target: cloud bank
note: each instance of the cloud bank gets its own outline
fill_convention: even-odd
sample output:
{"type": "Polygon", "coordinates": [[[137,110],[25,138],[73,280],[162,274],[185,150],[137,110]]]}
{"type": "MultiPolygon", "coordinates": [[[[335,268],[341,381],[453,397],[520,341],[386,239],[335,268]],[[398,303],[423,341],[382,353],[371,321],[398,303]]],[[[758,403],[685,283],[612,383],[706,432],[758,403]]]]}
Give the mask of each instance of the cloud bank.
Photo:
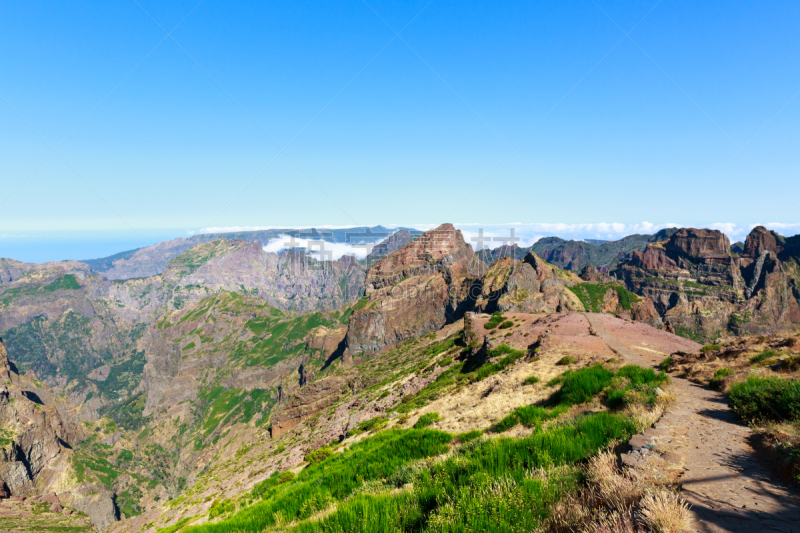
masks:
{"type": "Polygon", "coordinates": [[[305,248],[307,252],[313,259],[325,261],[332,261],[337,260],[344,256],[355,256],[358,260],[365,259],[376,243],[368,244],[334,243],[320,240],[302,239],[297,238],[293,239],[287,235],[283,235],[271,240],[262,247],[264,251],[269,252],[280,253],[291,248],[305,248]]]}

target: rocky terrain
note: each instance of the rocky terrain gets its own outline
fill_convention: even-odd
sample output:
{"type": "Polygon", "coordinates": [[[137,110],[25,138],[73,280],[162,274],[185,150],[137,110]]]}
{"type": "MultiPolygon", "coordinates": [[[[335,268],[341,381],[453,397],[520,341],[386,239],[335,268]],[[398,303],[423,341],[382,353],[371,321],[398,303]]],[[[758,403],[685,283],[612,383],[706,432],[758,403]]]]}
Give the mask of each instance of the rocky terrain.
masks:
{"type": "Polygon", "coordinates": [[[184,252],[200,244],[221,239],[239,239],[252,243],[267,244],[270,240],[285,236],[288,242],[291,235],[306,239],[323,240],[334,243],[378,243],[393,233],[394,231],[379,225],[372,227],[358,227],[339,229],[274,229],[216,234],[207,233],[160,242],[156,244],[102,258],[82,261],[91,267],[94,272],[101,273],[106,279],[117,280],[154,276],[163,272],[169,262],[184,252]]]}
{"type": "MultiPolygon", "coordinates": [[[[487,433],[518,410],[547,404],[564,372],[600,366],[619,373],[624,360],[658,362],[673,354],[670,369],[710,382],[733,344],[702,348],[695,342],[746,332],[785,335],[750,339],[742,361],[766,350],[781,349],[780,356],[764,358],[773,366],[794,360],[792,348],[775,348],[800,321],[797,304],[798,242],[756,227],[736,255],[721,232],[689,229],[665,232],[624,256],[612,271],[589,262],[577,272],[562,268],[530,250],[519,258],[501,257],[487,266],[451,224],[417,235],[402,230],[376,246],[368,260],[317,261],[300,251],[265,253],[260,243],[232,237],[205,241],[174,255],[154,276],[110,281],[80,261],[28,265],[5,259],[0,264],[0,325],[9,357],[0,372],[7,377],[4,414],[0,477],[10,495],[33,498],[53,492],[79,528],[87,519],[94,528],[128,532],[172,530],[225,519],[262,497],[257,488],[315,461],[316,455],[345,451],[385,429],[410,430],[422,419],[426,426],[452,434],[487,433]]],[[[501,434],[516,439],[533,435],[530,426],[518,425],[501,434]]],[[[16,518],[32,511],[18,501],[8,509],[16,518]]],[[[727,364],[737,380],[753,367],[727,364]]],[[[61,517],[48,510],[46,519],[57,528],[61,517]]],[[[607,407],[594,402],[590,408],[601,412],[607,407]]],[[[585,411],[572,405],[569,417],[585,411]]]]}
{"type": "Polygon", "coordinates": [[[548,262],[560,268],[579,273],[589,264],[607,271],[615,266],[630,252],[644,249],[647,244],[667,239],[677,229],[664,229],[653,235],[631,235],[617,241],[599,241],[588,239],[584,241],[566,240],[555,237],[548,237],[540,239],[530,247],[505,246],[489,250],[482,250],[477,254],[486,264],[490,264],[502,257],[512,257],[518,260],[524,258],[527,253],[532,252],[548,262]]]}
{"type": "Polygon", "coordinates": [[[733,254],[728,239],[721,232],[714,230],[681,229],[665,240],[648,244],[645,250],[633,252],[611,273],[624,282],[628,290],[652,300],[658,313],[681,335],[703,341],[722,336],[729,332],[738,334],[771,332],[777,328],[793,328],[800,320],[800,270],[798,266],[797,237],[787,240],[762,227],[756,227],[748,236],[741,256],[733,254]]]}

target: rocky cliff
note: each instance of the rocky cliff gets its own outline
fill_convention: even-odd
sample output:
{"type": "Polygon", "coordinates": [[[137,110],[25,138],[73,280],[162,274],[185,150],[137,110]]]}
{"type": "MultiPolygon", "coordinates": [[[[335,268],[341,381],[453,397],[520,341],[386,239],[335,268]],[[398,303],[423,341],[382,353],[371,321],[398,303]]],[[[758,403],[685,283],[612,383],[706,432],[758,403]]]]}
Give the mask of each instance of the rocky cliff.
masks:
{"type": "Polygon", "coordinates": [[[102,487],[97,490],[75,478],[74,465],[75,454],[73,447],[85,437],[81,427],[74,423],[73,415],[76,409],[38,381],[18,374],[14,366],[8,359],[4,343],[0,338],[0,377],[4,383],[0,387],[0,486],[7,488],[6,496],[33,496],[50,493],[60,505],[88,513],[94,527],[101,531],[116,520],[116,510],[111,493],[102,487]]]}
{"type": "Polygon", "coordinates": [[[486,271],[486,265],[476,258],[471,246],[465,242],[461,233],[450,224],[443,224],[376,262],[367,270],[365,282],[366,295],[357,303],[351,316],[347,338],[347,348],[352,355],[361,352],[376,352],[409,338],[414,338],[439,329],[446,323],[457,320],[471,306],[480,288],[480,281],[486,271]]]}
{"type": "Polygon", "coordinates": [[[756,227],[748,236],[740,256],[732,252],[728,238],[719,231],[685,228],[674,233],[669,239],[648,244],[644,251],[633,251],[613,273],[624,282],[628,289],[653,301],[656,311],[681,334],[700,340],[707,340],[729,331],[736,333],[763,333],[800,323],[797,258],[789,250],[786,239],[762,227],[756,227]]]}
{"type": "Polygon", "coordinates": [[[543,260],[533,252],[529,252],[522,261],[516,261],[509,257],[499,259],[490,267],[483,280],[481,292],[475,304],[475,311],[489,313],[496,311],[506,312],[547,313],[571,310],[583,310],[583,306],[578,298],[566,288],[581,282],[580,278],[573,273],[554,266],[543,260]]]}

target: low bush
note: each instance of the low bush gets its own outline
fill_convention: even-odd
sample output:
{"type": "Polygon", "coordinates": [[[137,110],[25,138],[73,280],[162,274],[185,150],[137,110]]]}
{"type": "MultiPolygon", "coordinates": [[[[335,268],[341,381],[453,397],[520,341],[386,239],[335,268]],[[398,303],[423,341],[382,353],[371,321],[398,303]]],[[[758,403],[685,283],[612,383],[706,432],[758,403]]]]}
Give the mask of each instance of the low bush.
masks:
{"type": "Polygon", "coordinates": [[[712,379],[717,380],[734,374],[735,373],[732,369],[726,368],[721,368],[717,370],[716,370],[714,374],[712,379]]]}
{"type": "Polygon", "coordinates": [[[792,372],[800,369],[800,355],[794,355],[787,358],[782,361],[781,367],[785,370],[792,372]]]}
{"type": "Polygon", "coordinates": [[[719,350],[721,348],[721,344],[708,344],[703,346],[700,350],[703,353],[719,350]]]}
{"type": "Polygon", "coordinates": [[[421,415],[420,417],[414,425],[413,427],[416,429],[421,429],[429,426],[441,419],[440,415],[435,412],[431,412],[421,415]]]}
{"type": "Polygon", "coordinates": [[[669,356],[663,360],[659,365],[659,369],[666,371],[668,368],[672,363],[672,361],[671,356],[669,356]]]}
{"type": "Polygon", "coordinates": [[[537,383],[541,381],[540,380],[537,376],[533,375],[531,375],[524,380],[524,383],[528,385],[532,385],[537,383]]]}
{"type": "Polygon", "coordinates": [[[323,447],[313,451],[306,454],[305,459],[310,465],[314,465],[322,462],[330,457],[334,455],[334,451],[328,446],[323,447]]]}
{"type": "Polygon", "coordinates": [[[565,356],[560,359],[560,360],[556,362],[556,365],[563,366],[574,364],[578,362],[577,359],[571,356],[565,356]]]}
{"type": "Polygon", "coordinates": [[[485,329],[489,330],[493,329],[497,327],[505,321],[505,317],[499,312],[495,312],[489,320],[484,326],[485,329]]]}
{"type": "Polygon", "coordinates": [[[534,405],[519,407],[502,419],[492,427],[492,431],[498,433],[504,432],[520,423],[526,427],[540,427],[544,421],[556,418],[567,411],[568,407],[563,405],[552,408],[547,408],[534,405]]]}
{"type": "Polygon", "coordinates": [[[499,325],[499,329],[506,329],[510,328],[514,326],[514,323],[511,321],[505,321],[499,325]]]}
{"type": "Polygon", "coordinates": [[[567,371],[560,379],[562,386],[551,398],[549,403],[557,405],[574,405],[584,403],[588,401],[598,394],[606,387],[611,384],[614,373],[606,369],[599,365],[584,368],[577,371],[567,371]]]}
{"type": "Polygon", "coordinates": [[[750,357],[749,361],[752,363],[760,363],[778,356],[778,351],[768,349],[754,356],[750,357]]]}
{"type": "Polygon", "coordinates": [[[629,406],[637,404],[641,405],[654,406],[658,400],[657,386],[670,381],[663,370],[657,374],[654,370],[640,367],[636,365],[626,365],[619,370],[615,378],[606,391],[607,395],[607,403],[609,407],[629,406]]]}
{"type": "Polygon", "coordinates": [[[800,381],[770,377],[762,377],[754,375],[749,375],[746,380],[733,384],[728,393],[731,408],[746,421],[751,422],[766,420],[780,420],[795,421],[800,420],[800,381]]]}

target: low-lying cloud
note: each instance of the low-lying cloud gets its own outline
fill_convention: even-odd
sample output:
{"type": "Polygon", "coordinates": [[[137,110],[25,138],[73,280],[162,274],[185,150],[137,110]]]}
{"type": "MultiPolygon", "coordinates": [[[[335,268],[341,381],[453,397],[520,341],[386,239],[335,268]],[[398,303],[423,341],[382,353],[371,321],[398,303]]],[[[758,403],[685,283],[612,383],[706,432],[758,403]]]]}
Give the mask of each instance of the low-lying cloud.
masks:
{"type": "Polygon", "coordinates": [[[291,248],[304,248],[308,254],[314,259],[324,261],[334,261],[339,259],[344,256],[355,256],[358,260],[365,259],[376,243],[366,244],[336,243],[319,240],[297,238],[293,239],[287,235],[283,235],[271,240],[262,247],[264,251],[269,252],[280,253],[291,248]]]}

